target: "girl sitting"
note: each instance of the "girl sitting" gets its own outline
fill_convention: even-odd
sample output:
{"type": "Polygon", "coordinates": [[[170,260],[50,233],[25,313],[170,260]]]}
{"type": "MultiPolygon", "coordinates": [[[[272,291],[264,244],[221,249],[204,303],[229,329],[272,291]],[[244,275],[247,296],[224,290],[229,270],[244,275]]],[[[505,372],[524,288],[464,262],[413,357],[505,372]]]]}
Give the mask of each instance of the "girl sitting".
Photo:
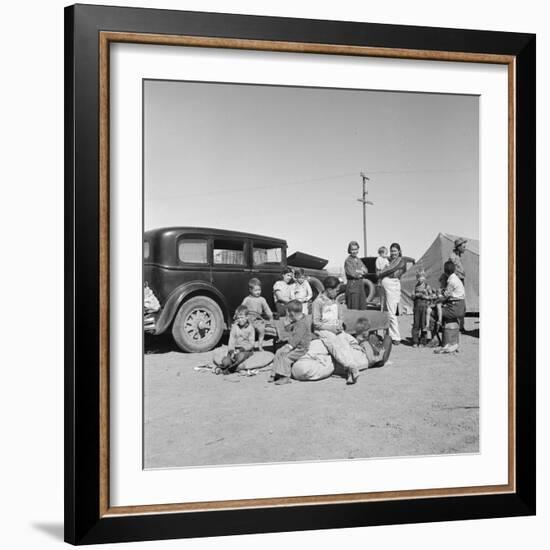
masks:
{"type": "Polygon", "coordinates": [[[273,296],[277,314],[279,318],[286,317],[286,306],[292,299],[292,288],[291,284],[293,277],[293,270],[288,267],[283,269],[280,280],[276,281],[273,287],[273,296]]]}

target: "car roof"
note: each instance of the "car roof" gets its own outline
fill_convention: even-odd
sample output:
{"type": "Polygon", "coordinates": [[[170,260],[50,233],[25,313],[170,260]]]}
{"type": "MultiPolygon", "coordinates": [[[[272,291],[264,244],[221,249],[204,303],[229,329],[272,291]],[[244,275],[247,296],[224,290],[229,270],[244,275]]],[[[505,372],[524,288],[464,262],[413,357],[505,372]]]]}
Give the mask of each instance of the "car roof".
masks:
{"type": "Polygon", "coordinates": [[[282,246],[286,246],[287,242],[283,239],[256,234],[231,230],[205,227],[174,226],[172,227],[166,227],[149,230],[144,233],[144,238],[151,239],[163,235],[174,234],[174,236],[178,236],[186,234],[194,234],[192,235],[203,234],[206,236],[236,238],[243,238],[268,241],[279,244],[282,246]]]}

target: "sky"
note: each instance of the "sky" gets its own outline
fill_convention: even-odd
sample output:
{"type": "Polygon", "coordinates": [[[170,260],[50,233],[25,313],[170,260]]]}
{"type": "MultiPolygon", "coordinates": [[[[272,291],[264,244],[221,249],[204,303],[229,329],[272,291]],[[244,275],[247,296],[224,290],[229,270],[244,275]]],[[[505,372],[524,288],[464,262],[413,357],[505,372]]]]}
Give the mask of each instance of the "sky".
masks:
{"type": "Polygon", "coordinates": [[[362,191],[361,171],[369,177],[367,198],[375,204],[367,207],[367,254],[376,255],[379,246],[399,242],[404,254],[418,259],[440,232],[479,239],[479,117],[477,96],[169,81],[145,81],[144,90],[144,230],[166,226],[203,226],[244,231],[287,239],[290,254],[298,250],[328,259],[331,268],[344,264],[349,240],[357,240],[361,246],[360,255],[364,255],[362,205],[357,201],[362,191]]]}

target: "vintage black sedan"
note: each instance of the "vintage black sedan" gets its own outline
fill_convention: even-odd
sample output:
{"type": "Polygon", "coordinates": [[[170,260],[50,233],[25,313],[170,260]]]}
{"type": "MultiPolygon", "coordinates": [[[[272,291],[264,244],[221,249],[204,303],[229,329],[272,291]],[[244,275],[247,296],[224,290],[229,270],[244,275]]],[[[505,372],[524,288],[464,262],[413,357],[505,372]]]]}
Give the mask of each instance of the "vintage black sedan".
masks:
{"type": "Polygon", "coordinates": [[[254,234],[209,228],[189,227],[171,227],[151,230],[144,233],[144,280],[159,301],[160,311],[145,316],[145,332],[158,335],[170,330],[179,348],[188,352],[201,352],[213,349],[230,326],[233,313],[248,293],[248,282],[253,276],[261,280],[264,297],[274,311],[272,291],[273,285],[281,276],[282,269],[288,265],[304,268],[315,295],[324,289],[321,281],[329,274],[325,269],[327,260],[299,252],[287,258],[287,244],[285,240],[254,234]]]}

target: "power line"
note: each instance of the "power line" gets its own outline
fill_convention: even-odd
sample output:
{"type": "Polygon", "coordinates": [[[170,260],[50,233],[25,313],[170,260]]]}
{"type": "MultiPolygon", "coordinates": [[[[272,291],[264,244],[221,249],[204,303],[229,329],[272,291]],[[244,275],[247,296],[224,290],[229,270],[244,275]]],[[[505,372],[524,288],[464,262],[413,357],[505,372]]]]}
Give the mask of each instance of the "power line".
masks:
{"type": "Polygon", "coordinates": [[[274,183],[266,185],[237,188],[231,188],[201,193],[172,195],[168,197],[159,197],[147,200],[164,200],[171,199],[175,197],[196,197],[213,195],[228,194],[239,192],[245,192],[266,189],[276,189],[280,187],[303,185],[314,183],[321,181],[326,181],[355,175],[355,173],[347,173],[345,174],[338,174],[317,178],[312,178],[283,183],[274,183]]]}
{"type": "MultiPolygon", "coordinates": [[[[283,183],[275,183],[259,186],[255,186],[236,188],[230,188],[207,192],[190,194],[184,193],[161,197],[147,198],[148,201],[170,200],[174,198],[181,197],[189,198],[216,195],[229,194],[267,189],[276,189],[281,187],[305,185],[322,181],[326,181],[355,176],[355,172],[350,173],[336,174],[330,176],[306,179],[283,183]]],[[[473,169],[423,169],[419,170],[407,170],[369,171],[369,174],[384,175],[390,174],[439,173],[456,173],[473,172],[473,169]]]]}

